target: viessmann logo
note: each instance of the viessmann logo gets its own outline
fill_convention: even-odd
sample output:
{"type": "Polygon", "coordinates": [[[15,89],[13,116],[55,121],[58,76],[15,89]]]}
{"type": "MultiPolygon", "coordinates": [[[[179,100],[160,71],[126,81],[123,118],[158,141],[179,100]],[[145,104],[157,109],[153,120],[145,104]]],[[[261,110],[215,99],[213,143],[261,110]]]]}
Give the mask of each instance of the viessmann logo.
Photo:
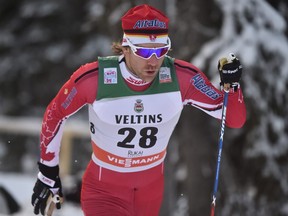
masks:
{"type": "Polygon", "coordinates": [[[124,167],[126,168],[131,167],[135,167],[148,165],[152,163],[161,159],[162,158],[161,154],[157,154],[155,155],[146,157],[136,158],[124,158],[108,155],[107,156],[108,161],[112,164],[116,166],[124,167]]]}

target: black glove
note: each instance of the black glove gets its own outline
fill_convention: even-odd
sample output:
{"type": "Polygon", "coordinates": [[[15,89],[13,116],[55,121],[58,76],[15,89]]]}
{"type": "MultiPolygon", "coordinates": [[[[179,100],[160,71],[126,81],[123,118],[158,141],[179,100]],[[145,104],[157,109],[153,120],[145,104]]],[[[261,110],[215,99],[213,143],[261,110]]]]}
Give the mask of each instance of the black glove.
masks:
{"type": "Polygon", "coordinates": [[[235,87],[237,86],[238,87],[239,82],[241,78],[242,72],[242,66],[240,62],[233,53],[231,53],[228,58],[221,58],[218,62],[218,69],[220,76],[221,81],[220,84],[222,86],[225,84],[230,84],[230,86],[235,87]]]}
{"type": "MultiPolygon", "coordinates": [[[[39,167],[39,171],[38,178],[33,189],[33,192],[31,202],[34,208],[34,214],[38,215],[40,211],[42,215],[44,215],[48,200],[49,197],[53,197],[56,192],[62,199],[62,196],[63,198],[61,181],[59,177],[59,166],[51,167],[49,167],[38,162],[39,167]]],[[[59,209],[61,208],[61,203],[60,201],[56,203],[56,208],[59,209]]]]}

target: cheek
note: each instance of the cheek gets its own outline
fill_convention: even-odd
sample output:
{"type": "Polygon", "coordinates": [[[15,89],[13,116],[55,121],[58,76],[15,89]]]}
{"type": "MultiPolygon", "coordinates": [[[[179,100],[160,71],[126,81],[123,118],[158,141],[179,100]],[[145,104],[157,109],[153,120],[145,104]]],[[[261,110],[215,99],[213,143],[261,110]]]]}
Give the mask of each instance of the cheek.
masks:
{"type": "Polygon", "coordinates": [[[160,68],[164,60],[164,58],[160,60],[158,60],[157,65],[157,66],[155,67],[160,68]]]}
{"type": "Polygon", "coordinates": [[[132,54],[131,58],[129,59],[131,59],[131,63],[133,64],[135,68],[141,68],[145,67],[146,63],[147,65],[146,60],[142,59],[138,57],[133,54],[132,54]]]}

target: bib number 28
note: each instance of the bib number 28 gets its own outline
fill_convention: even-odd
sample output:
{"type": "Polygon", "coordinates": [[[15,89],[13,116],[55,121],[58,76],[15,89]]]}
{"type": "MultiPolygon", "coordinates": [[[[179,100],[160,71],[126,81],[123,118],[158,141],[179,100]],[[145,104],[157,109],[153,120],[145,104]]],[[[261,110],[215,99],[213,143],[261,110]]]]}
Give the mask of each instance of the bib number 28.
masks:
{"type": "MultiPolygon", "coordinates": [[[[150,148],[154,146],[156,144],[157,138],[156,134],[158,133],[158,128],[154,127],[144,127],[146,128],[142,128],[139,133],[140,133],[139,146],[143,148],[150,148]]],[[[130,144],[132,140],[133,140],[137,133],[137,132],[134,128],[126,127],[127,128],[122,128],[118,130],[118,134],[122,135],[126,135],[126,136],[123,140],[123,141],[118,142],[117,145],[118,147],[129,148],[134,148],[135,146],[134,144],[130,144]]]]}

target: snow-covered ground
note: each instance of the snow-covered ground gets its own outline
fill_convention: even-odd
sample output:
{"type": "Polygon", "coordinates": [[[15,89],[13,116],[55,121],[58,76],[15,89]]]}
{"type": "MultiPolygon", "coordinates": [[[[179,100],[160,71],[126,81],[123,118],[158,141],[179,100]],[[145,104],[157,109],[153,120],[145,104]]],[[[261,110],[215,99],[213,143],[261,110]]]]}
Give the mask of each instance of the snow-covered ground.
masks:
{"type": "MultiPolygon", "coordinates": [[[[33,214],[33,210],[32,206],[30,202],[33,188],[36,178],[32,176],[21,174],[16,174],[12,173],[7,174],[7,173],[0,172],[0,186],[3,186],[15,199],[21,207],[21,211],[17,213],[13,214],[13,216],[32,216],[33,214]]],[[[57,216],[69,215],[76,216],[83,216],[83,212],[81,210],[80,206],[72,203],[66,202],[65,201],[61,209],[62,210],[56,210],[54,215],[57,216]]],[[[7,216],[7,214],[1,214],[1,209],[0,211],[0,216],[7,216]]]]}

